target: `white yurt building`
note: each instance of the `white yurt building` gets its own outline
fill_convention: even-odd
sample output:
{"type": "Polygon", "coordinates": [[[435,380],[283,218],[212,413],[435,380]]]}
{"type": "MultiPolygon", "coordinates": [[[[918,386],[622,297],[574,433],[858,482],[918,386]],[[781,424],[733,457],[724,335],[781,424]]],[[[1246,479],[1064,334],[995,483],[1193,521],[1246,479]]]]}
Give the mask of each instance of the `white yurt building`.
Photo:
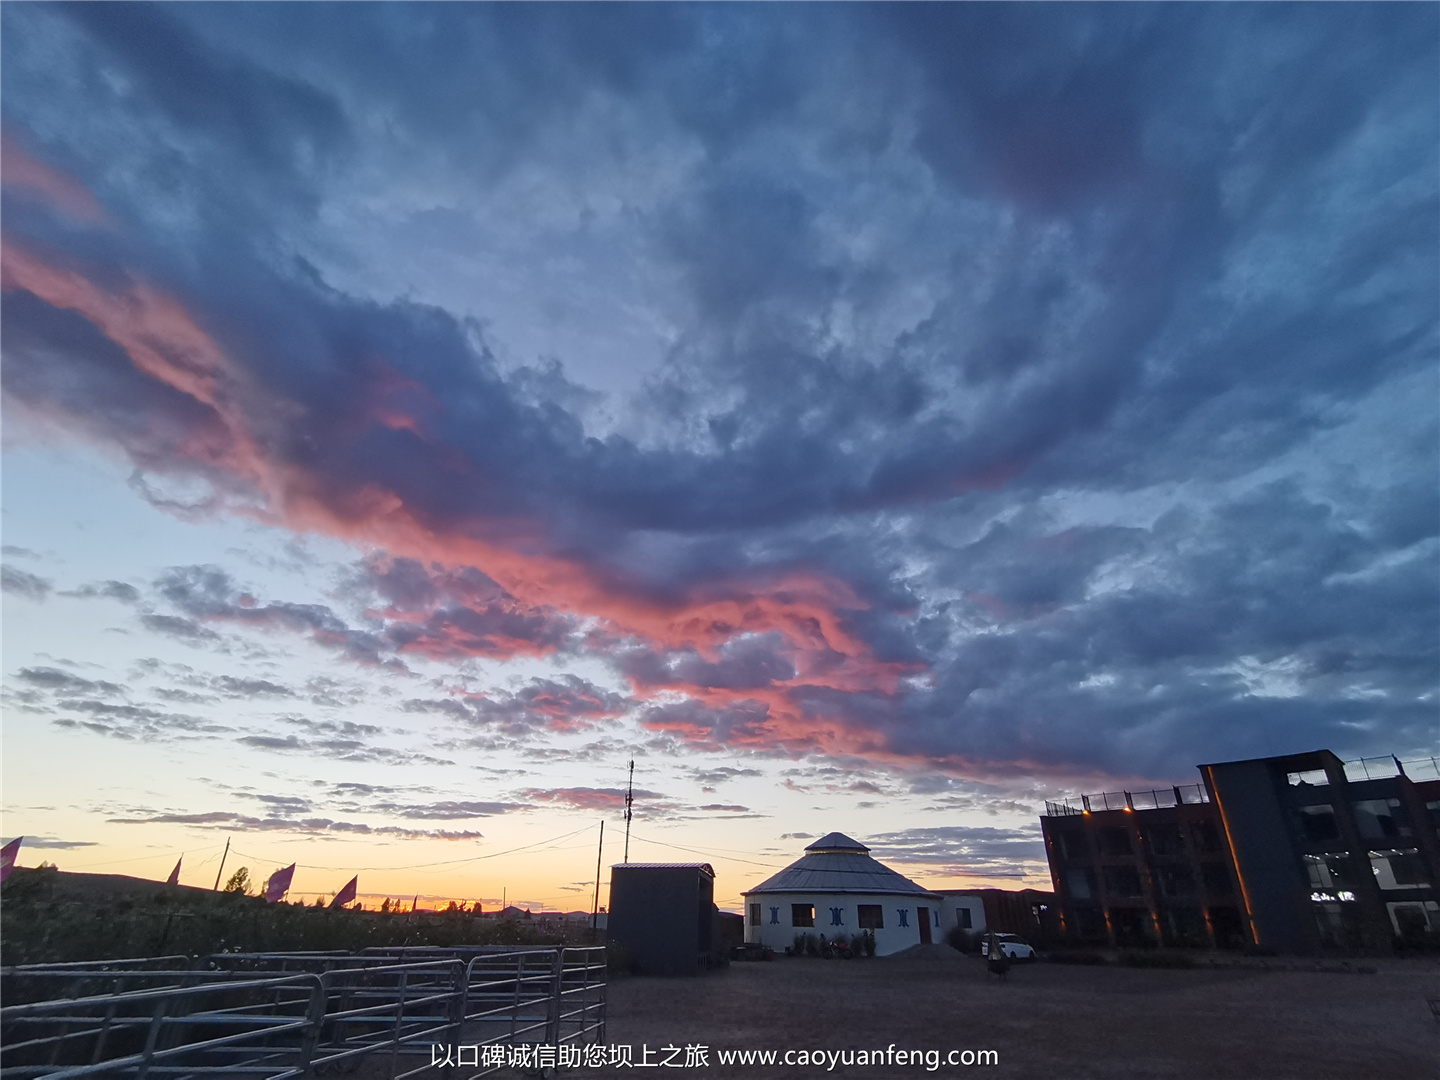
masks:
{"type": "Polygon", "coordinates": [[[891,954],[917,944],[941,940],[940,923],[941,896],[923,888],[871,857],[866,846],[840,832],[832,832],[807,846],[803,857],[743,895],[746,901],[745,940],[781,951],[794,943],[797,934],[817,934],[832,940],[869,931],[874,935],[877,955],[891,954]]]}

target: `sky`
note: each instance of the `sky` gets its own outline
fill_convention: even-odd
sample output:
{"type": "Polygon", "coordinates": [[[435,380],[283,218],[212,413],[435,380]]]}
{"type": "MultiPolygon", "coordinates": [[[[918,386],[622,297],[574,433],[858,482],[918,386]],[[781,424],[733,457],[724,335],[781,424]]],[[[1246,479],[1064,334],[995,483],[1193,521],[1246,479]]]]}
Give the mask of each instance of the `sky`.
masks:
{"type": "Polygon", "coordinates": [[[1440,663],[1440,199],[1440,10],[1432,5],[73,5],[8,2],[0,10],[3,219],[3,835],[27,837],[20,864],[164,878],[205,886],[243,864],[257,879],[295,861],[294,896],[328,896],[358,872],[361,894],[589,910],[600,861],[621,861],[628,762],[635,761],[631,860],[712,862],[723,907],[797,856],[809,838],[840,829],[929,887],[1048,885],[1037,819],[1046,797],[1197,782],[1196,764],[1327,748],[1344,757],[1435,754],[1440,663]]]}

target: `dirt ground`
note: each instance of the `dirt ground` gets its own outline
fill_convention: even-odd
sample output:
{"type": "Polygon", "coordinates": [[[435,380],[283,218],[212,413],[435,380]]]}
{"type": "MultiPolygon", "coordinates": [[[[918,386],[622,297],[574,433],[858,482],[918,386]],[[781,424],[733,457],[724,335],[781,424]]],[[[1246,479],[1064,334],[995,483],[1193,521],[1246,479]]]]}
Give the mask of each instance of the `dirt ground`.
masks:
{"type": "MultiPolygon", "coordinates": [[[[1440,960],[1364,961],[1370,973],[1275,970],[1281,962],[1189,970],[1156,970],[1038,963],[1015,967],[1003,982],[987,974],[983,961],[951,952],[949,957],[836,961],[778,958],[770,963],[743,963],[694,979],[627,978],[610,984],[608,1043],[631,1044],[638,1064],[642,1046],[707,1045],[711,1067],[638,1074],[757,1079],[827,1075],[825,1067],[718,1065],[717,1049],[902,1049],[999,1051],[997,1067],[939,1066],[938,1074],[1026,1078],[1199,1078],[1339,1080],[1433,1080],[1440,1075],[1440,1024],[1431,1016],[1426,997],[1440,997],[1440,960]]],[[[830,1076],[925,1077],[925,1064],[836,1067],[830,1076]]],[[[633,1069],[564,1070],[564,1075],[637,1075],[633,1069]]]]}

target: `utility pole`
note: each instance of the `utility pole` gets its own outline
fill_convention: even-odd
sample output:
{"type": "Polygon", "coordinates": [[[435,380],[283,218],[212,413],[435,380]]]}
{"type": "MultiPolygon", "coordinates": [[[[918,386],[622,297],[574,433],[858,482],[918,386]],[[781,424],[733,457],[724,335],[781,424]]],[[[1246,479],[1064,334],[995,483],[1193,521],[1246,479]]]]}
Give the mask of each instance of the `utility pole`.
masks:
{"type": "Polygon", "coordinates": [[[598,893],[600,885],[601,869],[603,857],[603,846],[604,820],[602,819],[600,823],[599,844],[597,850],[597,870],[592,907],[592,931],[598,930],[598,893]]]}
{"type": "Polygon", "coordinates": [[[635,764],[632,758],[629,763],[629,783],[625,803],[625,819],[626,831],[624,851],[624,862],[628,865],[628,853],[630,833],[630,825],[632,817],[633,793],[633,776],[635,764]]]}
{"type": "Polygon", "coordinates": [[[226,859],[228,856],[228,851],[230,844],[230,839],[228,836],[224,851],[217,874],[215,885],[212,891],[218,891],[218,889],[226,859]]]}

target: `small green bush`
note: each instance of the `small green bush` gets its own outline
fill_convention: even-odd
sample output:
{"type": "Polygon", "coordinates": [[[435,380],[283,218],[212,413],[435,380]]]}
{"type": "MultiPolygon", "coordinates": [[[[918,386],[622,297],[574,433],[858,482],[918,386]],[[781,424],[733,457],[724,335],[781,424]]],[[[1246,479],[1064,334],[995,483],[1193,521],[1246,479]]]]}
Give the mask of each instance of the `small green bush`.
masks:
{"type": "Polygon", "coordinates": [[[957,925],[946,934],[946,943],[962,953],[971,954],[979,953],[979,936],[970,930],[957,925]]]}

